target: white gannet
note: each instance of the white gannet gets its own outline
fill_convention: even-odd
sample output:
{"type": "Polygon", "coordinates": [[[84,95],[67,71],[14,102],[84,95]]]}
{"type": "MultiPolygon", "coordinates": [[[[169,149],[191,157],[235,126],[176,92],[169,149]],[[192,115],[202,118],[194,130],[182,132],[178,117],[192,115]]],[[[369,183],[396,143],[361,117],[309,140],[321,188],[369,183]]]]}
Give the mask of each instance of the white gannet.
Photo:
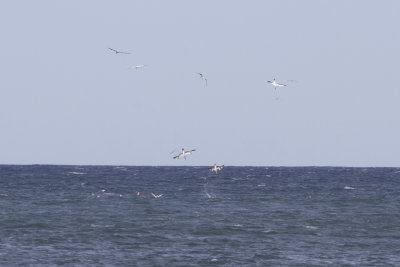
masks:
{"type": "Polygon", "coordinates": [[[266,81],[269,83],[273,85],[276,91],[276,87],[281,87],[286,86],[288,85],[278,83],[277,81],[276,83],[275,77],[273,81],[266,81]]]}
{"type": "Polygon", "coordinates": [[[176,156],[172,158],[174,159],[178,159],[182,157],[184,157],[185,161],[186,160],[186,156],[190,155],[191,154],[195,151],[197,150],[193,149],[189,151],[185,151],[183,147],[182,150],[182,152],[176,156]]]}
{"type": "Polygon", "coordinates": [[[145,64],[141,64],[143,65],[136,65],[129,68],[132,69],[136,69],[134,70],[143,69],[145,67],[149,66],[145,64]]]}
{"type": "Polygon", "coordinates": [[[206,86],[207,88],[207,78],[201,73],[196,73],[201,76],[200,77],[204,82],[205,80],[206,86]]]}
{"type": "Polygon", "coordinates": [[[160,198],[163,194],[156,195],[152,193],[150,194],[155,198],[160,198]]]}
{"type": "Polygon", "coordinates": [[[221,171],[224,167],[224,165],[219,166],[218,167],[215,163],[214,166],[210,168],[207,169],[211,171],[213,172],[214,171],[217,175],[218,171],[221,171]]]}
{"type": "Polygon", "coordinates": [[[121,53],[122,54],[131,54],[129,52],[125,52],[120,50],[112,49],[114,48],[108,48],[113,51],[117,54],[121,53]]]}

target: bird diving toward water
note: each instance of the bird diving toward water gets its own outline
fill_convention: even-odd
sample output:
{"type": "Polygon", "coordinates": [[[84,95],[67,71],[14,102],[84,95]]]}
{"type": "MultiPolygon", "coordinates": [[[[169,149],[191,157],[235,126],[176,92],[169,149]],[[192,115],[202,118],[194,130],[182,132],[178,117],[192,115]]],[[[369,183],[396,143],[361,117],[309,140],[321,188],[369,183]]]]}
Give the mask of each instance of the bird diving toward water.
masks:
{"type": "Polygon", "coordinates": [[[273,81],[266,81],[269,83],[273,85],[276,91],[276,87],[281,87],[286,86],[288,85],[278,83],[277,81],[276,83],[275,77],[273,81]]]}
{"type": "Polygon", "coordinates": [[[121,53],[122,54],[131,54],[128,52],[126,52],[119,50],[111,48],[108,48],[113,51],[117,54],[121,53]]]}
{"type": "Polygon", "coordinates": [[[174,159],[178,159],[182,157],[184,157],[185,161],[186,160],[186,156],[190,155],[195,151],[197,150],[193,149],[189,151],[185,151],[183,147],[182,149],[182,152],[176,156],[172,158],[174,159]]]}
{"type": "Polygon", "coordinates": [[[224,165],[219,166],[218,167],[215,163],[214,166],[210,168],[207,169],[211,171],[211,172],[215,172],[216,174],[224,168],[224,165]]]}
{"type": "Polygon", "coordinates": [[[201,76],[200,77],[204,82],[205,80],[206,88],[207,86],[207,78],[201,73],[196,73],[201,76]]]}

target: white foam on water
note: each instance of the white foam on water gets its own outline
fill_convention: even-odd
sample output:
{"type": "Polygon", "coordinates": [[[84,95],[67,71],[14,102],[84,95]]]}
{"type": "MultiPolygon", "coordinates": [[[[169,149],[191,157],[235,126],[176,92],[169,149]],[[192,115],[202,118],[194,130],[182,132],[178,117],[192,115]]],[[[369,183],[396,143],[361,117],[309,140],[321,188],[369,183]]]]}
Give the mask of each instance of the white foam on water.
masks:
{"type": "Polygon", "coordinates": [[[82,172],[67,172],[74,175],[81,175],[86,174],[82,172]]]}
{"type": "Polygon", "coordinates": [[[274,231],[270,229],[265,230],[261,231],[264,233],[269,233],[274,231]]]}
{"type": "Polygon", "coordinates": [[[210,198],[214,198],[207,192],[205,192],[207,197],[210,198]]]}
{"type": "Polygon", "coordinates": [[[115,225],[107,224],[103,225],[97,224],[91,224],[90,226],[93,228],[107,228],[112,227],[115,225]]]}
{"type": "Polygon", "coordinates": [[[355,188],[349,186],[345,186],[344,189],[347,190],[354,190],[355,188]]]}
{"type": "Polygon", "coordinates": [[[121,197],[122,195],[118,193],[105,192],[104,194],[103,192],[103,195],[108,196],[117,196],[121,197]]]}

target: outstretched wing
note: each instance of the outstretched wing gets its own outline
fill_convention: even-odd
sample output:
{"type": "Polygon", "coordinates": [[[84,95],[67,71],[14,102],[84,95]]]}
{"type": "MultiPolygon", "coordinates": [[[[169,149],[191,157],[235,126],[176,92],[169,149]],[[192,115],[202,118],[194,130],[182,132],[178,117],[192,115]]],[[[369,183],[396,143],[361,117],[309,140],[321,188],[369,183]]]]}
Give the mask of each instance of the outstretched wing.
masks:
{"type": "Polygon", "coordinates": [[[113,51],[118,54],[118,53],[127,54],[131,54],[128,52],[126,52],[118,50],[112,48],[108,48],[112,51],[113,51]]]}

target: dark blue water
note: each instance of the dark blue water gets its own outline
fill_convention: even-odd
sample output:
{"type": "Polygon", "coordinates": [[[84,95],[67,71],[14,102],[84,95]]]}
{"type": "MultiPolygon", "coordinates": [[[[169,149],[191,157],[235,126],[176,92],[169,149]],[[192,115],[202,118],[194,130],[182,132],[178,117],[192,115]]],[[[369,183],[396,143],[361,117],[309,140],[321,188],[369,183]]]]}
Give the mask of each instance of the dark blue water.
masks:
{"type": "Polygon", "coordinates": [[[400,266],[400,168],[357,168],[303,167],[299,168],[261,167],[227,167],[216,175],[208,171],[206,167],[173,167],[51,166],[4,166],[0,167],[0,266],[24,265],[110,266],[400,266]],[[151,194],[162,194],[161,198],[154,198],[151,194]]]}

